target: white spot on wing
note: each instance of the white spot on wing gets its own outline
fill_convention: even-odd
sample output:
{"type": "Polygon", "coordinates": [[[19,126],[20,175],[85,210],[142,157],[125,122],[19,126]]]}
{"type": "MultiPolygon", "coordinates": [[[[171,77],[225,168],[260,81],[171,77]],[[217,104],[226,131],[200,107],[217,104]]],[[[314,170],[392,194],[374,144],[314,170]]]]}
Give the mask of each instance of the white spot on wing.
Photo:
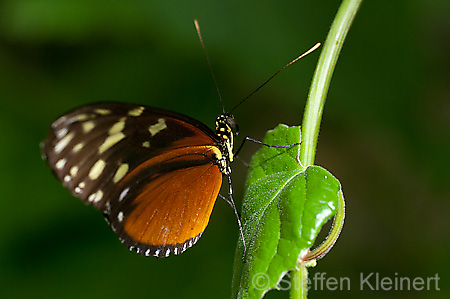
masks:
{"type": "Polygon", "coordinates": [[[121,193],[119,197],[119,202],[123,200],[128,193],[130,189],[131,188],[127,188],[125,189],[121,192],[121,193]]]}
{"type": "Polygon", "coordinates": [[[89,195],[88,200],[90,202],[92,202],[93,201],[95,197],[95,193],[93,193],[89,195]]]}
{"type": "Polygon", "coordinates": [[[68,132],[68,129],[67,128],[63,128],[59,130],[56,133],[56,137],[59,139],[63,138],[68,132]]]}
{"type": "Polygon", "coordinates": [[[159,256],[160,253],[160,249],[157,249],[153,255],[156,257],[159,256]]]}
{"type": "Polygon", "coordinates": [[[90,202],[96,203],[100,201],[103,197],[103,192],[102,190],[98,190],[98,191],[89,195],[88,200],[90,202]]]}
{"type": "Polygon", "coordinates": [[[122,222],[124,218],[124,215],[122,211],[121,210],[118,214],[117,218],[119,222],[122,222]]]}
{"type": "Polygon", "coordinates": [[[167,128],[167,126],[165,122],[165,119],[161,118],[159,120],[158,118],[158,123],[155,124],[150,126],[149,129],[149,131],[153,137],[155,135],[158,133],[166,128],[167,128]]]}
{"type": "Polygon", "coordinates": [[[67,160],[63,158],[63,159],[58,160],[56,164],[55,165],[56,168],[58,169],[62,169],[65,165],[67,161],[67,160]]]}
{"type": "Polygon", "coordinates": [[[79,169],[78,166],[75,166],[71,167],[70,171],[69,171],[71,175],[71,176],[75,177],[77,174],[79,169]]]}
{"type": "Polygon", "coordinates": [[[98,114],[102,115],[106,115],[111,113],[111,110],[99,108],[97,109],[95,109],[94,112],[96,112],[98,114]]]}
{"type": "Polygon", "coordinates": [[[86,114],[82,114],[78,115],[75,117],[77,121],[82,121],[87,119],[90,117],[86,114]]]}
{"type": "Polygon", "coordinates": [[[95,126],[94,122],[92,121],[89,121],[82,123],[82,128],[84,133],[89,133],[95,126]]]}
{"type": "Polygon", "coordinates": [[[83,144],[82,143],[78,143],[78,144],[74,146],[72,150],[73,152],[77,152],[83,148],[83,144]]]}
{"type": "Polygon", "coordinates": [[[135,108],[129,111],[128,114],[128,115],[138,117],[136,116],[140,116],[144,110],[144,107],[142,106],[135,108]]]}
{"type": "Polygon", "coordinates": [[[120,132],[124,129],[125,125],[125,122],[126,118],[124,117],[122,118],[112,126],[108,133],[110,135],[112,135],[120,132]]]}
{"type": "Polygon", "coordinates": [[[74,132],[70,133],[60,140],[57,143],[54,148],[55,153],[60,154],[63,150],[73,138],[74,136],[74,132]]]}
{"type": "Polygon", "coordinates": [[[142,146],[146,148],[150,148],[150,142],[148,141],[144,141],[142,144],[142,146]]]}
{"type": "Polygon", "coordinates": [[[123,163],[117,170],[113,178],[113,182],[116,183],[118,183],[127,173],[129,169],[129,165],[127,163],[123,163]]]}
{"type": "Polygon", "coordinates": [[[99,148],[98,153],[101,154],[110,148],[124,138],[125,138],[125,135],[121,132],[120,132],[113,135],[108,136],[103,143],[99,148]]]}
{"type": "Polygon", "coordinates": [[[85,182],[81,182],[78,184],[79,185],[75,187],[75,193],[79,194],[83,192],[83,190],[86,185],[86,183],[85,182]]]}
{"type": "Polygon", "coordinates": [[[106,165],[105,161],[104,161],[100,159],[94,164],[90,170],[88,175],[91,180],[95,180],[100,176],[104,169],[106,165]]]}
{"type": "Polygon", "coordinates": [[[96,203],[100,201],[103,197],[103,191],[101,190],[99,190],[95,193],[96,195],[94,199],[94,203],[96,203]]]}

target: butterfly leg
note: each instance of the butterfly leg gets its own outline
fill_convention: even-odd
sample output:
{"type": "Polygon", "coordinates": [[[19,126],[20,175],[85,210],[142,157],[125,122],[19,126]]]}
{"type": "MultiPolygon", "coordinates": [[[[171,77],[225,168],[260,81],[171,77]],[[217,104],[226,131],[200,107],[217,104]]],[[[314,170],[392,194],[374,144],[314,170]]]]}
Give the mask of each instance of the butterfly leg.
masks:
{"type": "Polygon", "coordinates": [[[219,196],[223,199],[232,207],[236,217],[239,229],[241,240],[242,238],[243,248],[243,254],[242,258],[243,262],[245,262],[246,248],[246,243],[244,237],[243,231],[240,214],[238,212],[234,201],[232,195],[233,194],[231,176],[227,174],[229,190],[228,194],[229,198],[227,198],[219,193],[219,196]]]}
{"type": "Polygon", "coordinates": [[[301,142],[285,145],[272,145],[266,144],[261,141],[254,139],[248,136],[246,136],[238,148],[234,155],[236,157],[237,157],[240,151],[247,140],[255,143],[260,144],[264,146],[278,148],[286,148],[298,145],[302,144],[301,143],[301,142]]]}
{"type": "Polygon", "coordinates": [[[232,207],[233,207],[233,205],[230,200],[226,197],[219,193],[219,196],[227,203],[232,207]]]}

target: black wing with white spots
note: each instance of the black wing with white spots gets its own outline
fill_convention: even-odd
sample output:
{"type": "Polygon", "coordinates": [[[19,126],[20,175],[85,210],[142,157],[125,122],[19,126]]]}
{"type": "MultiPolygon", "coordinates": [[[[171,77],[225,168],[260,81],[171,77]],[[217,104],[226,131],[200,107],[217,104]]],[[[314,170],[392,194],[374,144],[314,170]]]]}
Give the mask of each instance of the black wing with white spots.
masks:
{"type": "Polygon", "coordinates": [[[138,105],[118,103],[101,103],[81,107],[62,116],[53,123],[48,137],[42,144],[43,155],[60,181],[77,197],[91,204],[100,210],[105,211],[108,203],[113,200],[119,200],[110,196],[118,196],[115,187],[125,176],[142,163],[147,160],[177,148],[195,145],[215,145],[221,142],[213,131],[198,121],[189,117],[174,112],[138,105]]]}

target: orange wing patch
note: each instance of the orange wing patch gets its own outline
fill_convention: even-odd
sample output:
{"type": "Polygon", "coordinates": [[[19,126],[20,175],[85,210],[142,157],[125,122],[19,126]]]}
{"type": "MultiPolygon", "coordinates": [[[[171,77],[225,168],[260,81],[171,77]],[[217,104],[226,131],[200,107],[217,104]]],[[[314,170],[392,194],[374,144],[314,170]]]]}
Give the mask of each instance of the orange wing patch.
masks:
{"type": "Polygon", "coordinates": [[[117,207],[111,205],[111,224],[123,243],[144,255],[167,256],[171,253],[180,254],[196,242],[207,226],[214,205],[222,184],[222,174],[218,166],[210,162],[215,159],[218,149],[213,146],[191,146],[170,151],[147,161],[128,174],[119,184],[121,190],[127,190],[128,184],[143,184],[136,193],[123,195],[117,207]],[[148,178],[147,182],[139,182],[137,178],[148,178]],[[178,165],[185,165],[176,169],[170,168],[178,165]],[[128,210],[121,210],[122,207],[129,207],[128,210]],[[193,160],[195,164],[189,165],[193,160]]]}
{"type": "Polygon", "coordinates": [[[222,175],[217,166],[210,164],[188,168],[165,174],[147,185],[145,189],[135,200],[136,206],[125,221],[124,230],[128,235],[140,243],[156,245],[169,245],[182,244],[189,239],[193,239],[204,231],[207,225],[222,182],[222,175]]]}

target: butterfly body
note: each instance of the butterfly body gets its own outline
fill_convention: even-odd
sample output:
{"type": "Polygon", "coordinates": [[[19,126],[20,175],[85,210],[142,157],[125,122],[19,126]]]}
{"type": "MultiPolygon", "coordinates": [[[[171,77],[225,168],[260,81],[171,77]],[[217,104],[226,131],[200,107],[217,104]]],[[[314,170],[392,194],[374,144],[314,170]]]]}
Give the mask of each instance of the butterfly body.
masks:
{"type": "Polygon", "coordinates": [[[231,171],[230,164],[233,160],[233,138],[234,118],[228,114],[222,114],[216,120],[216,133],[197,120],[174,112],[145,106],[119,103],[101,103],[81,107],[62,116],[53,123],[51,130],[43,145],[44,157],[57,177],[75,196],[99,209],[107,218],[112,229],[127,247],[147,256],[166,257],[171,253],[180,254],[197,242],[207,225],[216,199],[221,188],[223,175],[230,176],[231,171]]]}

